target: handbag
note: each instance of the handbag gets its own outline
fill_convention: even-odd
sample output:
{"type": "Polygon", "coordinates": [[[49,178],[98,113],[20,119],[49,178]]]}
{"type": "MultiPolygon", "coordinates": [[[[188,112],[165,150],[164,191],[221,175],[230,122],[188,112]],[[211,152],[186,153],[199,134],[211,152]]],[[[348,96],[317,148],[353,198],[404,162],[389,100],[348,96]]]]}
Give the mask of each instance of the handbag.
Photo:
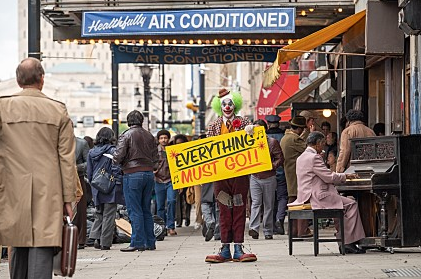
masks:
{"type": "Polygon", "coordinates": [[[75,271],[77,254],[78,234],[78,228],[74,225],[72,223],[69,217],[70,216],[66,216],[66,221],[63,226],[62,239],[62,249],[54,256],[53,261],[53,267],[54,275],[57,275],[65,277],[72,277],[75,271]]]}
{"type": "Polygon", "coordinates": [[[104,194],[108,194],[109,193],[114,189],[116,182],[113,175],[108,173],[105,167],[98,169],[96,173],[95,173],[91,182],[91,186],[98,190],[100,192],[104,194]]]}

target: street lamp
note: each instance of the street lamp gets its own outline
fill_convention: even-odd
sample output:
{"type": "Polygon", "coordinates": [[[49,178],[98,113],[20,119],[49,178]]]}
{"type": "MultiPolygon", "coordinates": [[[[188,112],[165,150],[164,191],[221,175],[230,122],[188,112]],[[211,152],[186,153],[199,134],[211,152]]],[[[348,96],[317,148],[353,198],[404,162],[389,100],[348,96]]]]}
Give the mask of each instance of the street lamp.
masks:
{"type": "Polygon", "coordinates": [[[139,66],[143,80],[144,86],[144,110],[143,112],[145,116],[145,118],[147,122],[147,126],[149,129],[149,108],[150,88],[150,80],[152,75],[153,69],[150,65],[142,65],[140,66],[139,66]]]}

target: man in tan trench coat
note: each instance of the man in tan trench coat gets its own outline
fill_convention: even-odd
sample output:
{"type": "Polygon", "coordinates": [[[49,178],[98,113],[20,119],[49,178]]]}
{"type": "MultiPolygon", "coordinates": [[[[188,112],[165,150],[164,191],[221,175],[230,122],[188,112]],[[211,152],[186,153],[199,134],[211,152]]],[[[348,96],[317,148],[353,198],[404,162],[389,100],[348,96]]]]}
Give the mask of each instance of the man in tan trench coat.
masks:
{"type": "Polygon", "coordinates": [[[61,246],[62,236],[63,212],[72,217],[71,202],[75,201],[76,197],[75,146],[73,129],[65,105],[47,97],[41,92],[44,82],[44,71],[39,60],[32,58],[27,58],[20,63],[16,71],[16,78],[19,85],[23,90],[15,95],[0,97],[0,242],[4,245],[13,246],[11,268],[11,278],[52,278],[53,260],[54,247],[61,246]]]}

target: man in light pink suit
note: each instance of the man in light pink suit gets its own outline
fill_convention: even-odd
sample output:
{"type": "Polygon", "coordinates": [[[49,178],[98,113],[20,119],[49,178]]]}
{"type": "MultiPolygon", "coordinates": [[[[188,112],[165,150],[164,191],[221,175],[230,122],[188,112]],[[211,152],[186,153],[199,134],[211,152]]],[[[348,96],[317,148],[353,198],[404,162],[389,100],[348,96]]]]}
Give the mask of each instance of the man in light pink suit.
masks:
{"type": "MultiPolygon", "coordinates": [[[[340,196],[333,183],[343,182],[347,179],[357,178],[357,175],[353,174],[338,173],[330,171],[323,162],[323,158],[320,154],[325,146],[325,136],[320,132],[315,131],[309,134],[307,141],[307,149],[298,157],[296,170],[298,186],[297,200],[287,206],[299,205],[310,202],[312,209],[344,209],[345,243],[345,253],[362,253],[366,252],[355,245],[359,240],[365,237],[364,231],[359,213],[358,206],[355,200],[346,197],[340,196]]],[[[336,229],[339,230],[338,222],[335,222],[336,229]]]]}

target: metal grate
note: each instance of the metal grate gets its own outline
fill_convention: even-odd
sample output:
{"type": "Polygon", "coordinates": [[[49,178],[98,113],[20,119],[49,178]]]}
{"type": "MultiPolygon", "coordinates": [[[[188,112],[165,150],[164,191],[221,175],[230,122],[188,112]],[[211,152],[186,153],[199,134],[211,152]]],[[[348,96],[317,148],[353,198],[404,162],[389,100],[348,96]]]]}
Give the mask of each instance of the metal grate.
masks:
{"type": "Polygon", "coordinates": [[[104,261],[108,258],[107,257],[104,257],[100,258],[83,258],[77,259],[77,262],[95,262],[104,261]]]}
{"type": "Polygon", "coordinates": [[[421,269],[415,268],[404,268],[400,269],[383,269],[381,270],[389,276],[387,277],[421,277],[421,269]]]}

